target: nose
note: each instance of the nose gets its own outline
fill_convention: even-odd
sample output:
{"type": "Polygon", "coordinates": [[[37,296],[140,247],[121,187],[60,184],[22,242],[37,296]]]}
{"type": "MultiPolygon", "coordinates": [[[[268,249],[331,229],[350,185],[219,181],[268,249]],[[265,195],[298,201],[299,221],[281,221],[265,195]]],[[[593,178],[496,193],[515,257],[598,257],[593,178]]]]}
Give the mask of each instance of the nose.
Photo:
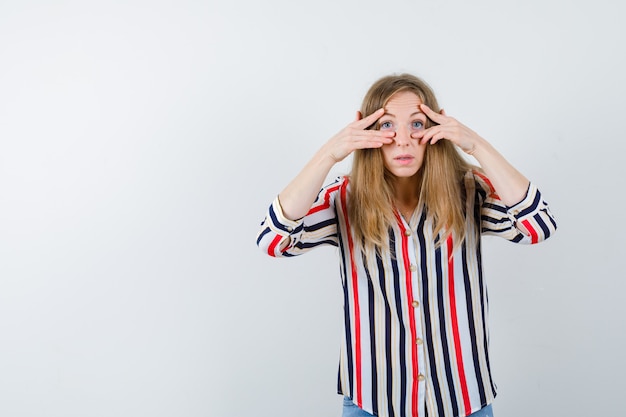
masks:
{"type": "Polygon", "coordinates": [[[399,127],[396,131],[395,134],[396,132],[394,139],[396,143],[397,146],[407,146],[411,143],[411,139],[410,132],[408,128],[399,127]]]}

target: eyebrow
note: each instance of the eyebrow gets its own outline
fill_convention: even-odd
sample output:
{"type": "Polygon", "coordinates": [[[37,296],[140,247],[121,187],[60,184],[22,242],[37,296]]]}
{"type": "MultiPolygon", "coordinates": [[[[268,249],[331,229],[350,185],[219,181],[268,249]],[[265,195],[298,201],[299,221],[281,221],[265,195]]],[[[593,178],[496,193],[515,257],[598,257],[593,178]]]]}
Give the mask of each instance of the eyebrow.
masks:
{"type": "MultiPolygon", "coordinates": [[[[423,112],[419,111],[413,113],[408,117],[412,117],[416,115],[426,115],[423,112]]],[[[393,114],[386,112],[380,117],[386,116],[390,116],[395,118],[396,116],[393,114]]]]}

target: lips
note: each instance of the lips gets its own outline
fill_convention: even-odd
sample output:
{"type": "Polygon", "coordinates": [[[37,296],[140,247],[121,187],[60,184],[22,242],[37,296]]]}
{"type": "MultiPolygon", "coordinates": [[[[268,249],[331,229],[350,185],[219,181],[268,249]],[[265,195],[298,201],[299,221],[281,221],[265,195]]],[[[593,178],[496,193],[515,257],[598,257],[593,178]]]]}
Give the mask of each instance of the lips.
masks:
{"type": "Polygon", "coordinates": [[[403,155],[399,155],[393,158],[396,160],[401,162],[406,161],[410,161],[414,159],[415,158],[411,155],[407,154],[403,155]]]}

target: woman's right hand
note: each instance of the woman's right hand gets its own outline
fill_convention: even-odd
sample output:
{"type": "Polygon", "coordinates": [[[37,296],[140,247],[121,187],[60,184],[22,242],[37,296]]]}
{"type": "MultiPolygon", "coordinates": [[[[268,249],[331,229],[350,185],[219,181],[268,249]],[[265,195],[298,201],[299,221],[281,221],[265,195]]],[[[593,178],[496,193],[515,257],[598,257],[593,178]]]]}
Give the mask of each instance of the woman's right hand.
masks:
{"type": "Polygon", "coordinates": [[[366,130],[366,128],[375,123],[384,113],[384,109],[380,109],[363,119],[358,111],[355,120],[326,142],[300,172],[279,195],[279,200],[285,217],[292,220],[299,219],[305,216],[313,204],[326,177],[333,166],[357,149],[378,148],[393,141],[394,132],[374,130],[366,130]]]}
{"type": "Polygon", "coordinates": [[[381,108],[365,118],[358,112],[355,120],[331,138],[324,146],[325,153],[336,163],[344,159],[356,149],[379,148],[386,144],[392,143],[396,132],[375,130],[366,130],[366,128],[375,123],[384,113],[384,109],[381,108]]]}

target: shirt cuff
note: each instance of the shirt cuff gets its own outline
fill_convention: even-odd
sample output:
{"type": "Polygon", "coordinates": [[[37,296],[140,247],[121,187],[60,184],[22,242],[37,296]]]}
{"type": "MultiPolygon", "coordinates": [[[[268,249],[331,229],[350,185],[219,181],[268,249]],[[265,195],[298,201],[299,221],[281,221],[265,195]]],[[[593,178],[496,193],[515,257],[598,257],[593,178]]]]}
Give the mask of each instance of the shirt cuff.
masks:
{"type": "Polygon", "coordinates": [[[523,218],[529,215],[533,215],[538,209],[539,203],[541,199],[540,191],[538,189],[533,183],[529,183],[529,185],[525,197],[518,203],[512,206],[508,207],[508,214],[513,220],[518,221],[523,218]]]}
{"type": "Polygon", "coordinates": [[[291,220],[285,217],[280,203],[278,195],[272,203],[271,210],[273,216],[271,216],[272,222],[275,228],[290,234],[295,230],[301,225],[303,221],[302,219],[296,220],[291,220]]]}

